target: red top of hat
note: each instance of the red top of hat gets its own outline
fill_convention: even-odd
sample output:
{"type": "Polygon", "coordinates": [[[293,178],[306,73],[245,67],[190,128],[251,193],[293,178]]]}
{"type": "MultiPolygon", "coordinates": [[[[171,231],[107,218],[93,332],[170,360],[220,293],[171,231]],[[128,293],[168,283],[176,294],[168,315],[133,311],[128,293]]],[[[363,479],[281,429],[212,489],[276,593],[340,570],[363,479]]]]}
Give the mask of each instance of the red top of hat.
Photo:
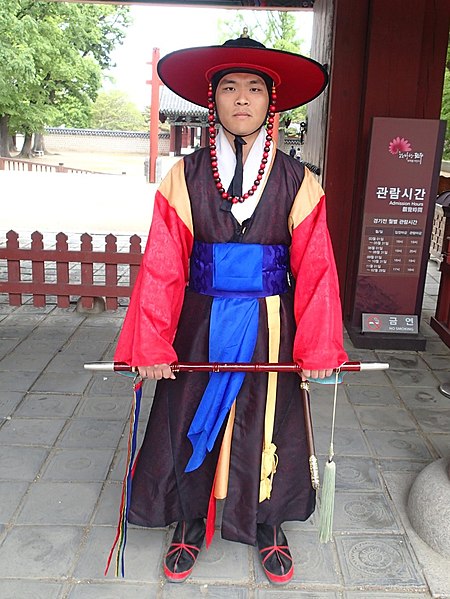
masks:
{"type": "Polygon", "coordinates": [[[242,37],[235,40],[230,40],[219,46],[195,47],[175,51],[162,58],[158,64],[158,74],[165,85],[178,95],[193,103],[206,107],[208,86],[214,74],[221,71],[237,72],[241,69],[259,71],[269,76],[275,83],[277,96],[276,111],[281,112],[308,103],[322,93],[328,82],[328,76],[324,67],[316,61],[304,56],[284,51],[270,49],[250,38],[242,37]]]}

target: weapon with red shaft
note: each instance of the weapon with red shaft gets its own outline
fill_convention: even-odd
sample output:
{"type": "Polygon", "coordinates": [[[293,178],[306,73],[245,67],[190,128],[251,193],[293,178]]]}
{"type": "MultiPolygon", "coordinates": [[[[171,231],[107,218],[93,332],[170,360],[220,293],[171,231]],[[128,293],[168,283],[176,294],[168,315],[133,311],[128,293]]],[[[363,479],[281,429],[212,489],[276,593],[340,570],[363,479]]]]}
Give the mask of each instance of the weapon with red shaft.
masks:
{"type": "MultiPolygon", "coordinates": [[[[292,363],[226,363],[191,362],[187,363],[174,363],[169,365],[174,373],[183,372],[286,372],[294,372],[301,373],[302,369],[298,364],[292,363]]],[[[85,364],[84,368],[88,370],[108,372],[138,372],[138,368],[122,362],[91,362],[85,364]]],[[[353,361],[349,361],[343,363],[337,370],[341,372],[357,372],[379,370],[384,370],[389,368],[389,364],[385,363],[365,363],[353,361]]]]}

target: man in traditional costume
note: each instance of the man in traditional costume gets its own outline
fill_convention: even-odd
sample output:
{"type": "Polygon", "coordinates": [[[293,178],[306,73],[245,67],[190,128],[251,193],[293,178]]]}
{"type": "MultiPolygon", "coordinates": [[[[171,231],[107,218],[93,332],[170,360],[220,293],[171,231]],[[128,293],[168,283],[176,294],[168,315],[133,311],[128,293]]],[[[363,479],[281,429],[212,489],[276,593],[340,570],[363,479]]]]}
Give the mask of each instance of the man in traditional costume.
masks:
{"type": "Polygon", "coordinates": [[[162,58],[157,68],[162,81],[179,96],[209,109],[209,145],[181,159],[162,182],[156,194],[152,222],[145,252],[116,351],[115,360],[137,366],[142,377],[158,380],[146,434],[136,462],[128,520],[134,524],[157,528],[177,523],[164,563],[164,573],[170,581],[181,582],[190,575],[206,535],[208,545],[214,532],[216,499],[224,499],[221,532],[225,539],[257,546],[265,573],[272,583],[287,583],[293,575],[293,562],[281,523],[292,520],[306,521],[315,508],[315,493],[311,486],[303,409],[299,396],[299,375],[294,373],[178,373],[176,379],[169,366],[172,362],[297,362],[304,378],[324,378],[347,359],[342,343],[342,324],[337,275],[326,221],[324,192],[312,174],[301,163],[277,149],[272,137],[275,112],[294,108],[317,97],[327,85],[327,73],[319,63],[299,55],[269,49],[245,36],[220,46],[191,48],[174,52],[162,58]]]}

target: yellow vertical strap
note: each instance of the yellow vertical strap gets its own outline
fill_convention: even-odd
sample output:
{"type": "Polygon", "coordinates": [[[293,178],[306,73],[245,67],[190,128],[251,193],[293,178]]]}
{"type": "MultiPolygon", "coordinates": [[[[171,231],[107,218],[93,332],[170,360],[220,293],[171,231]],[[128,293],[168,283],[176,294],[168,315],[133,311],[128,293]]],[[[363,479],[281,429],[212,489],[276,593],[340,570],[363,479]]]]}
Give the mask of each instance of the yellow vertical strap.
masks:
{"type": "Polygon", "coordinates": [[[232,405],[229,413],[228,420],[223,439],[217,465],[216,470],[214,493],[214,497],[217,499],[222,499],[226,498],[228,485],[231,447],[232,436],[235,417],[236,405],[236,400],[232,405]]]}
{"type": "MultiPolygon", "coordinates": [[[[260,492],[259,497],[260,502],[270,498],[271,493],[273,476],[276,472],[278,457],[275,452],[277,448],[272,441],[274,425],[276,401],[277,384],[278,372],[269,372],[268,377],[265,417],[263,450],[262,454],[260,492]]],[[[269,344],[269,362],[276,364],[279,360],[280,334],[280,297],[276,295],[266,297],[269,344]]]]}

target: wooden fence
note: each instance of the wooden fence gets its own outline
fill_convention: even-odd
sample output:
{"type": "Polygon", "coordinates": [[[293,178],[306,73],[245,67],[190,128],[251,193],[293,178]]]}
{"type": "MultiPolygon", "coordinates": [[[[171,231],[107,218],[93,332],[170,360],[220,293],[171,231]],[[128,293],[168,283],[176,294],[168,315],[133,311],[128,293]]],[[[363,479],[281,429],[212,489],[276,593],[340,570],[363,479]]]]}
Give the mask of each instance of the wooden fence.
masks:
{"type": "Polygon", "coordinates": [[[8,158],[0,157],[0,170],[6,171],[27,172],[47,172],[66,173],[89,174],[106,174],[83,169],[65,167],[62,162],[57,165],[53,165],[42,163],[38,163],[33,160],[22,160],[14,158],[8,158]]]}
{"type": "Polygon", "coordinates": [[[104,297],[107,310],[118,309],[118,298],[130,297],[137,275],[142,256],[141,239],[137,234],[130,237],[127,251],[117,251],[117,237],[109,233],[104,239],[104,251],[94,250],[91,235],[84,233],[80,238],[80,249],[69,249],[68,236],[63,233],[56,234],[56,245],[50,249],[44,249],[43,234],[37,231],[32,234],[30,247],[19,247],[19,235],[14,231],[9,231],[6,236],[6,247],[0,247],[0,263],[6,260],[5,277],[0,275],[0,293],[8,293],[10,306],[20,306],[23,302],[23,295],[31,295],[35,307],[45,307],[48,296],[56,296],[57,307],[68,308],[72,297],[81,297],[81,306],[90,310],[94,305],[94,297],[104,297]]]}
{"type": "Polygon", "coordinates": [[[440,266],[441,275],[438,298],[435,315],[436,316],[431,318],[431,327],[434,329],[445,344],[450,348],[450,237],[446,237],[444,244],[444,250],[442,255],[443,259],[440,266]]]}

